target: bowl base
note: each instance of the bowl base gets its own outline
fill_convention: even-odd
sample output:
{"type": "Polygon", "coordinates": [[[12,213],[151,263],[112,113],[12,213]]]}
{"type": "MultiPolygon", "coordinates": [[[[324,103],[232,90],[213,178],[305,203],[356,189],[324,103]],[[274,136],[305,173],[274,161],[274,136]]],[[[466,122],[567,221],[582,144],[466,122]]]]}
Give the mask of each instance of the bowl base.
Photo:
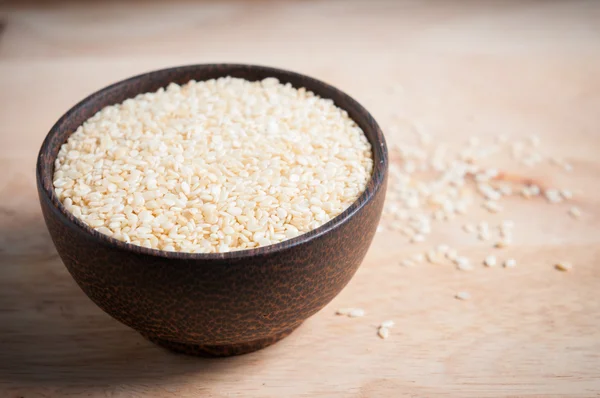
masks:
{"type": "Polygon", "coordinates": [[[250,353],[262,349],[271,345],[286,337],[296,329],[295,327],[268,337],[248,342],[223,345],[204,345],[188,344],[147,336],[143,336],[150,341],[162,347],[172,351],[184,354],[205,357],[223,357],[239,355],[250,353]]]}

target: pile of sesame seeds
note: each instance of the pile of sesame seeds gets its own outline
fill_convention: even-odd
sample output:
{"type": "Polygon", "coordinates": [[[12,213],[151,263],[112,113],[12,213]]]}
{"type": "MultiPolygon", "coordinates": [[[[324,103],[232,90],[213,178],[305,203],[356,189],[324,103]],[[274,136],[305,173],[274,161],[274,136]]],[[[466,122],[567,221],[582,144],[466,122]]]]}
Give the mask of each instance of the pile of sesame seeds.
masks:
{"type": "Polygon", "coordinates": [[[347,114],[330,100],[321,98],[303,88],[297,89],[272,77],[256,82],[227,77],[201,82],[191,81],[183,86],[172,84],[153,93],[141,94],[122,103],[104,108],[78,128],[61,148],[55,163],[54,185],[56,194],[68,211],[97,231],[125,242],[158,250],[201,253],[224,252],[254,248],[284,241],[315,229],[340,214],[351,205],[364,190],[372,172],[371,146],[363,132],[347,114]]]}

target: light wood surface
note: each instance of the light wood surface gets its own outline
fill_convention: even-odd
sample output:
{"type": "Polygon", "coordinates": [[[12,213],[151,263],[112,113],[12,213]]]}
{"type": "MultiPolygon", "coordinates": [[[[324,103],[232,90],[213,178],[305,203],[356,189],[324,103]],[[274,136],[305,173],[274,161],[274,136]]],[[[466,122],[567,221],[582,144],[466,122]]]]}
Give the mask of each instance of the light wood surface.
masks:
{"type": "Polygon", "coordinates": [[[587,397],[600,396],[600,64],[600,3],[595,1],[377,2],[284,2],[252,1],[238,2],[33,3],[0,5],[0,346],[0,397],[290,397],[311,396],[334,397],[587,397]],[[259,353],[213,361],[174,355],[151,344],[101,311],[79,290],[57,256],[42,219],[35,190],[34,167],[37,151],[48,129],[66,109],[91,92],[117,80],[149,70],[180,64],[227,61],[257,63],[292,69],[328,81],[364,102],[383,126],[391,143],[409,139],[407,131],[392,128],[397,117],[418,121],[437,139],[457,144],[476,134],[486,140],[502,132],[515,139],[534,133],[540,136],[544,153],[567,158],[575,168],[570,174],[546,163],[527,169],[506,158],[500,160],[500,168],[546,185],[571,189],[584,216],[578,221],[566,215],[568,205],[550,205],[541,200],[509,199],[504,213],[487,218],[516,220],[515,244],[505,251],[519,261],[515,270],[478,268],[466,274],[448,266],[399,267],[400,259],[444,241],[476,260],[489,252],[485,245],[460,231],[461,223],[485,216],[478,210],[458,221],[437,225],[428,244],[411,245],[399,234],[379,233],[357,276],[332,303],[285,340],[259,353]],[[350,319],[333,315],[338,307],[362,307],[368,312],[364,318],[350,319]],[[393,319],[397,324],[386,341],[376,337],[376,325],[384,319],[393,319]],[[556,260],[572,261],[574,271],[564,274],[553,269],[556,260]],[[457,290],[468,290],[474,297],[465,303],[452,298],[457,290]]]}

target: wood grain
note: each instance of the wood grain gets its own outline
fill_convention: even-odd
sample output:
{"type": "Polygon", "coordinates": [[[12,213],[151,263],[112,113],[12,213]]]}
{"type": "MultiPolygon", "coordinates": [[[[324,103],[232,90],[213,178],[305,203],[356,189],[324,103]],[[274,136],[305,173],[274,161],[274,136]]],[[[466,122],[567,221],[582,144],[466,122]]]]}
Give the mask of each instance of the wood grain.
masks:
{"type": "Polygon", "coordinates": [[[535,1],[443,2],[247,2],[107,3],[0,5],[4,31],[0,39],[0,268],[0,397],[235,397],[239,396],[408,397],[600,397],[600,235],[600,130],[600,4],[592,1],[548,2],[535,1]],[[506,251],[520,262],[513,270],[479,268],[467,274],[446,266],[399,267],[400,258],[444,241],[476,260],[489,252],[484,245],[459,230],[463,221],[480,219],[485,213],[476,211],[462,219],[437,226],[428,244],[410,245],[402,236],[388,233],[378,235],[360,271],[335,301],[285,340],[258,353],[215,361],[174,355],[152,345],[99,310],[79,290],[59,260],[43,224],[35,192],[34,169],[36,155],[44,135],[59,116],[79,99],[110,82],[145,71],[177,64],[226,61],[266,64],[294,70],[328,81],[364,102],[383,126],[390,144],[412,139],[406,131],[398,128],[400,118],[419,121],[437,139],[456,145],[474,134],[488,140],[500,132],[516,138],[535,133],[541,137],[544,153],[567,158],[575,167],[570,174],[546,163],[530,169],[518,166],[507,156],[495,162],[504,171],[536,179],[544,185],[571,188],[584,215],[579,221],[567,216],[567,205],[550,205],[541,200],[511,199],[494,219],[510,218],[516,220],[515,244],[506,251]],[[333,316],[336,307],[364,307],[367,317],[354,319],[333,316]],[[397,324],[386,342],[376,337],[376,324],[390,318],[397,324]],[[567,259],[575,264],[573,272],[559,273],[552,268],[554,261],[567,259]],[[474,298],[464,303],[451,298],[457,290],[468,290],[474,298]]]}

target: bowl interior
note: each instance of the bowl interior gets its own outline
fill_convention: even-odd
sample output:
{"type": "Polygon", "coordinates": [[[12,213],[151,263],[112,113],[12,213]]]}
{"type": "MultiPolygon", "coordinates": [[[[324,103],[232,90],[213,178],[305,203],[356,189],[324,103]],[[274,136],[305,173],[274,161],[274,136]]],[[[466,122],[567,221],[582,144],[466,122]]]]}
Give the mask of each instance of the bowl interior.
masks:
{"type": "Polygon", "coordinates": [[[385,142],[381,129],[367,110],[351,97],[332,86],[307,76],[292,72],[274,68],[250,65],[226,64],[204,64],[178,67],[160,70],[143,74],[115,83],[87,97],[65,113],[51,129],[41,147],[37,165],[37,178],[40,190],[68,220],[97,239],[98,243],[111,245],[126,250],[165,257],[190,259],[233,258],[275,251],[301,243],[325,233],[351,216],[363,206],[382,186],[387,168],[388,158],[385,142]],[[324,98],[332,99],[337,106],[347,111],[349,115],[362,129],[372,146],[373,156],[373,172],[365,190],[351,206],[339,215],[320,227],[292,239],[279,243],[252,249],[221,253],[202,254],[198,253],[168,252],[125,243],[93,230],[66,210],[55,194],[53,184],[54,162],[61,146],[75,130],[89,118],[106,106],[120,103],[141,93],[152,92],[171,83],[185,84],[191,80],[201,81],[224,77],[229,76],[255,81],[270,77],[276,77],[283,83],[288,83],[297,88],[303,87],[324,98]]]}

